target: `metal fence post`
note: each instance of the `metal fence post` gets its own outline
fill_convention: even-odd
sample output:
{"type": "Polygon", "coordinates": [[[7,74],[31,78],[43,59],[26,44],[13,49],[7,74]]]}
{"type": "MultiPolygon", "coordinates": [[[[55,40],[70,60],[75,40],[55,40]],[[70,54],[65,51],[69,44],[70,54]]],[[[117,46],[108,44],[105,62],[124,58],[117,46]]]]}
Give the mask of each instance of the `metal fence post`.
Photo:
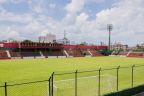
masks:
{"type": "Polygon", "coordinates": [[[52,95],[50,96],[54,96],[54,71],[52,74],[52,95]]]}
{"type": "Polygon", "coordinates": [[[5,87],[4,85],[5,91],[5,96],[7,96],[7,82],[5,82],[5,87]]]}
{"type": "Polygon", "coordinates": [[[99,74],[98,72],[99,76],[98,87],[98,96],[102,95],[101,94],[101,87],[100,89],[101,85],[101,68],[98,70],[99,74]]]}
{"type": "Polygon", "coordinates": [[[50,77],[48,81],[49,85],[49,96],[50,96],[51,92],[50,83],[50,77]]]}
{"type": "Polygon", "coordinates": [[[131,85],[133,88],[134,84],[134,69],[135,65],[133,65],[132,68],[132,85],[131,85]]]}
{"type": "Polygon", "coordinates": [[[77,76],[78,70],[76,70],[75,73],[75,96],[77,96],[77,76]]]}
{"type": "Polygon", "coordinates": [[[51,76],[48,81],[49,83],[49,96],[51,96],[51,76]]]}
{"type": "Polygon", "coordinates": [[[117,92],[119,89],[119,72],[120,66],[119,66],[115,69],[117,69],[117,92]]]}

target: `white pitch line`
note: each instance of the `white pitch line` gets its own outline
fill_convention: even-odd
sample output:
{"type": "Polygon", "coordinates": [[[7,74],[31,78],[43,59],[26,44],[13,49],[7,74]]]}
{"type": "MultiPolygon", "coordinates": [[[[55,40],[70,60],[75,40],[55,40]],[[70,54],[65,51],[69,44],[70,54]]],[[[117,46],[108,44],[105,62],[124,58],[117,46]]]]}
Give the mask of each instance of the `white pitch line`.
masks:
{"type": "MultiPolygon", "coordinates": [[[[98,79],[98,76],[90,76],[86,77],[81,77],[76,79],[84,79],[93,78],[97,77],[98,79]]],[[[76,80],[74,79],[68,79],[64,80],[55,81],[53,82],[58,82],[69,81],[76,80]]],[[[100,75],[104,77],[104,76],[109,77],[117,78],[115,76],[107,74],[108,75],[100,75]]]]}

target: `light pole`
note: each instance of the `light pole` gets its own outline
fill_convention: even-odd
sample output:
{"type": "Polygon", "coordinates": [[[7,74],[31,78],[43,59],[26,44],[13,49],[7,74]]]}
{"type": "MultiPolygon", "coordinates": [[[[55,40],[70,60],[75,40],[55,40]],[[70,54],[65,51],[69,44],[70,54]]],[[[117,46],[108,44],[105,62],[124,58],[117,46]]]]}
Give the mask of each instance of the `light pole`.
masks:
{"type": "Polygon", "coordinates": [[[111,32],[113,28],[113,25],[111,24],[109,24],[108,23],[107,28],[109,32],[109,37],[108,46],[110,50],[111,48],[111,32]]]}

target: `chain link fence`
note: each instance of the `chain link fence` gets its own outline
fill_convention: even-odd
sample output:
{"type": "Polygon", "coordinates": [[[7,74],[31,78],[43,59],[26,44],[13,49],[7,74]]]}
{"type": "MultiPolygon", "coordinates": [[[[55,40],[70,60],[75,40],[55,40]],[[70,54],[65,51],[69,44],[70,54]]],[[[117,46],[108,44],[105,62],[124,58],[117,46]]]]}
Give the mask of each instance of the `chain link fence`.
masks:
{"type": "Polygon", "coordinates": [[[0,96],[53,96],[52,88],[54,87],[52,87],[53,83],[52,78],[54,77],[50,76],[51,77],[47,80],[35,81],[24,82],[26,81],[9,82],[1,83],[0,86],[0,96]]]}
{"type": "Polygon", "coordinates": [[[21,81],[0,83],[0,96],[101,96],[108,93],[115,92],[128,88],[132,88],[132,87],[144,84],[144,79],[143,75],[144,69],[144,65],[132,65],[134,66],[125,67],[117,66],[119,67],[108,69],[104,69],[100,68],[97,70],[79,71],[77,70],[73,72],[61,73],[52,73],[52,75],[47,79],[49,80],[34,81],[36,82],[30,81],[29,82],[21,81]]]}
{"type": "Polygon", "coordinates": [[[73,72],[61,73],[60,74],[54,73],[53,78],[53,90],[54,88],[53,95],[51,96],[101,96],[108,93],[115,92],[136,86],[143,84],[144,84],[144,79],[143,75],[144,69],[144,65],[131,65],[133,66],[125,67],[117,66],[116,68],[104,69],[100,68],[97,70],[79,71],[77,70],[73,72]]]}

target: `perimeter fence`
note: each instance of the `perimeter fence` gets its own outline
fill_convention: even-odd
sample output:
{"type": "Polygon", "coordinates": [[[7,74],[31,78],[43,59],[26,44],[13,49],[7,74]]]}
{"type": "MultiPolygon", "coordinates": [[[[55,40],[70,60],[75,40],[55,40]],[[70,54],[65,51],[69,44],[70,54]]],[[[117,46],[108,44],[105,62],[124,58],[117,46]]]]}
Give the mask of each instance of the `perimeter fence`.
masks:
{"type": "Polygon", "coordinates": [[[34,81],[35,82],[31,81],[27,82],[23,81],[10,82],[0,83],[0,96],[101,96],[108,93],[115,92],[128,88],[131,88],[140,85],[144,84],[144,65],[132,65],[134,66],[123,67],[119,66],[115,68],[108,69],[104,69],[100,68],[97,70],[80,71],[76,70],[73,72],[68,72],[64,73],[58,72],[52,73],[50,77],[46,80],[34,81]]]}

